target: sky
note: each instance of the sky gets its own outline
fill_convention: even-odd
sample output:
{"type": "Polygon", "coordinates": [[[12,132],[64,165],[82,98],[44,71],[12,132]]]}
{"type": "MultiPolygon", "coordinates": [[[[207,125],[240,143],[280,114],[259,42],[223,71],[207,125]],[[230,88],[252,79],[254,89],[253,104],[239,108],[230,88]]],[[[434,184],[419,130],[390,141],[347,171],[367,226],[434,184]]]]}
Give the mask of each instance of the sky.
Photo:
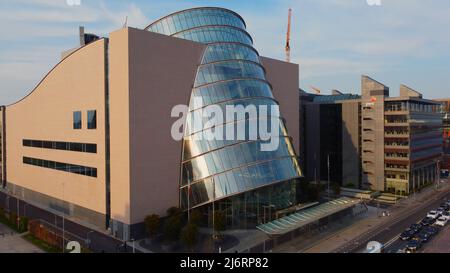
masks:
{"type": "Polygon", "coordinates": [[[248,31],[253,37],[255,47],[262,56],[285,60],[284,49],[286,36],[288,8],[292,8],[291,61],[300,64],[300,87],[308,91],[312,91],[311,86],[321,89],[324,94],[330,93],[333,88],[344,92],[359,93],[361,74],[368,75],[390,87],[392,96],[398,95],[399,85],[405,84],[423,93],[425,98],[437,98],[450,97],[450,0],[381,0],[381,5],[369,5],[370,0],[155,0],[81,0],[80,5],[68,5],[79,0],[0,0],[0,98],[0,105],[7,105],[16,101],[32,91],[42,78],[59,62],[61,52],[78,45],[78,26],[83,25],[88,32],[107,37],[110,32],[122,27],[128,15],[128,26],[141,28],[170,13],[187,8],[203,6],[216,6],[228,8],[238,13],[245,19],[248,31]]]}

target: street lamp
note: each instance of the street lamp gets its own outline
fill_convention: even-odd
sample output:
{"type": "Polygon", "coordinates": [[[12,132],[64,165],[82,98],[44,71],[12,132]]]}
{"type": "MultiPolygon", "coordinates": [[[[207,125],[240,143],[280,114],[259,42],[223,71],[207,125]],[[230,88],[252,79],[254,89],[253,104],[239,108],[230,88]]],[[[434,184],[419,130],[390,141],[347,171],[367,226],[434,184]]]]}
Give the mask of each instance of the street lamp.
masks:
{"type": "Polygon", "coordinates": [[[327,156],[327,160],[328,174],[328,187],[327,185],[328,191],[327,189],[328,193],[328,200],[330,200],[330,155],[328,152],[327,156]]]}
{"type": "Polygon", "coordinates": [[[87,235],[87,247],[90,248],[91,244],[91,239],[90,241],[89,235],[95,231],[92,230],[88,232],[87,235]]]}
{"type": "Polygon", "coordinates": [[[133,251],[134,254],[135,252],[135,239],[131,238],[132,245],[133,251]]]}
{"type": "Polygon", "coordinates": [[[64,193],[64,188],[65,184],[63,179],[62,184],[62,209],[63,207],[62,216],[62,248],[63,254],[65,251],[65,219],[64,202],[64,198],[65,200],[64,193]]]}

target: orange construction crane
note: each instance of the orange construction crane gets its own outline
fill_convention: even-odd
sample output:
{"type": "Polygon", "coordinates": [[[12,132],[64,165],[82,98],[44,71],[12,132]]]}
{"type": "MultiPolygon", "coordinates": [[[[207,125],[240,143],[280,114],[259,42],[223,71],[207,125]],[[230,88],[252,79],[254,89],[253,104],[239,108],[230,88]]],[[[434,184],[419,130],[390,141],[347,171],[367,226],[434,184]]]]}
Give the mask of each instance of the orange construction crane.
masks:
{"type": "Polygon", "coordinates": [[[286,53],[286,61],[289,62],[290,62],[290,41],[291,23],[292,10],[293,9],[289,8],[288,15],[288,24],[287,28],[286,43],[285,51],[286,53]]]}

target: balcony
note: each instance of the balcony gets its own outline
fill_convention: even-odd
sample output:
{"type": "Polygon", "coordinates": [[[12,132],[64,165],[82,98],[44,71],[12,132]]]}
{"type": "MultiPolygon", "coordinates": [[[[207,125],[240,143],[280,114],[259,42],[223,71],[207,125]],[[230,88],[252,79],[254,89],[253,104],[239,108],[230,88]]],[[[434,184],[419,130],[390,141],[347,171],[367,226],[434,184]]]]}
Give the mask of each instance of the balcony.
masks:
{"type": "Polygon", "coordinates": [[[409,132],[385,132],[385,137],[390,138],[409,138],[410,136],[409,132]]]}
{"type": "Polygon", "coordinates": [[[385,155],[385,160],[401,161],[409,161],[410,159],[410,157],[409,156],[405,157],[401,156],[391,156],[385,155]]]}
{"type": "Polygon", "coordinates": [[[395,144],[397,145],[391,144],[389,144],[385,143],[384,147],[386,148],[384,149],[397,150],[408,150],[410,149],[410,145],[409,144],[401,145],[395,144]]]}

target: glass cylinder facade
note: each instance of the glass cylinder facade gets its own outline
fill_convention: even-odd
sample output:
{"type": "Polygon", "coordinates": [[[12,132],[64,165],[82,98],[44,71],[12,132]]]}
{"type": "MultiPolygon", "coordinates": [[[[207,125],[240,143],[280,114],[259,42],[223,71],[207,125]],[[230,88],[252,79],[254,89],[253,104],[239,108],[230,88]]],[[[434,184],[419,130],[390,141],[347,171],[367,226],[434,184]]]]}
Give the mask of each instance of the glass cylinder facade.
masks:
{"type": "MultiPolygon", "coordinates": [[[[237,207],[245,207],[246,214],[255,203],[255,212],[262,210],[265,205],[281,209],[293,205],[295,194],[295,182],[302,174],[291,142],[281,117],[276,118],[280,120],[279,133],[279,147],[274,151],[262,151],[261,144],[265,143],[259,136],[255,139],[197,140],[196,135],[212,128],[201,128],[197,130],[191,129],[194,116],[206,106],[214,104],[223,109],[228,105],[254,105],[258,110],[260,105],[279,105],[272,95],[272,87],[266,80],[265,70],[260,61],[258,53],[253,47],[253,40],[247,32],[245,23],[241,17],[232,11],[220,8],[196,8],[175,13],[157,21],[146,28],[146,30],[202,43],[207,45],[193,83],[190,106],[186,122],[183,149],[180,189],[181,208],[190,209],[220,200],[231,202],[236,198],[237,207]],[[195,98],[202,98],[202,106],[193,103],[195,98]]],[[[245,117],[235,120],[233,126],[248,130],[250,117],[245,117]],[[243,123],[244,127],[239,127],[243,123]]],[[[265,117],[259,122],[270,123],[270,118],[265,117]]],[[[263,118],[258,115],[258,120],[263,118]]]]}

